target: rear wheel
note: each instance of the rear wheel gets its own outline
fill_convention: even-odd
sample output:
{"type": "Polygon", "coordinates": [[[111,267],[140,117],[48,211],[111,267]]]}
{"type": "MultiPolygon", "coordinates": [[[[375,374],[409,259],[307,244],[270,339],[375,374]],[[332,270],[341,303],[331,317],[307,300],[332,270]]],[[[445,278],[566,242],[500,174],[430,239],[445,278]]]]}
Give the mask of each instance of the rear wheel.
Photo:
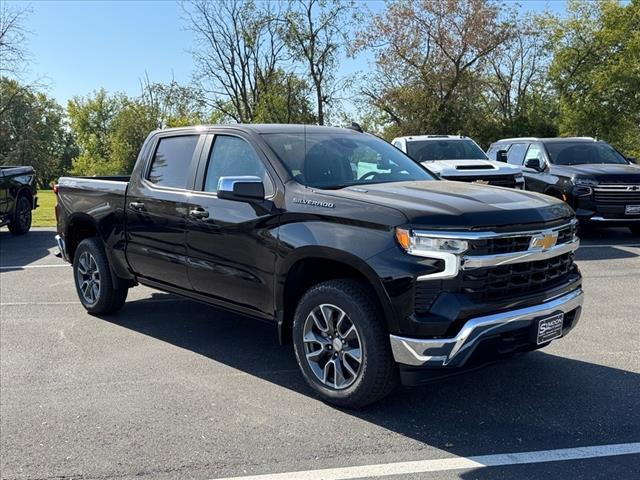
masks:
{"type": "Polygon", "coordinates": [[[17,200],[16,206],[13,217],[10,222],[8,227],[11,233],[18,235],[26,234],[30,229],[32,221],[32,206],[30,201],[25,195],[21,195],[17,200]]]}
{"type": "Polygon", "coordinates": [[[82,241],[75,250],[73,266],[76,289],[80,300],[85,309],[92,314],[105,314],[114,313],[122,307],[127,297],[128,288],[114,283],[103,244],[98,238],[90,238],[82,241]]]}
{"type": "Polygon", "coordinates": [[[629,228],[634,236],[636,236],[640,237],[640,225],[632,225],[634,226],[630,226],[629,228]]]}
{"type": "Polygon", "coordinates": [[[389,394],[397,382],[397,368],[393,360],[388,334],[374,297],[364,285],[355,280],[345,279],[324,282],[312,287],[302,298],[296,310],[293,327],[294,347],[298,364],[307,383],[326,401],[339,406],[357,408],[374,402],[389,394]]]}

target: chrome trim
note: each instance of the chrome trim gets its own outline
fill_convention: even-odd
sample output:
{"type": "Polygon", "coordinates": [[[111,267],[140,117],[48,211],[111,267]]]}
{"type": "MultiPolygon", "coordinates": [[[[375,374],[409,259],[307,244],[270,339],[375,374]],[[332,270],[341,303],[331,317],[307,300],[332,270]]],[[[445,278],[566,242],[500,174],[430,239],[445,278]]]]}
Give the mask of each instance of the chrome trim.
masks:
{"type": "Polygon", "coordinates": [[[580,243],[579,238],[570,242],[558,245],[547,250],[538,249],[502,254],[479,256],[467,256],[463,257],[461,265],[463,270],[486,267],[507,265],[525,262],[545,260],[571,252],[577,251],[580,243]]]}
{"type": "Polygon", "coordinates": [[[262,184],[263,180],[259,177],[255,176],[223,176],[219,178],[217,190],[226,192],[233,193],[235,184],[240,182],[247,183],[253,183],[262,184]]]}
{"type": "Polygon", "coordinates": [[[588,219],[588,221],[601,222],[640,222],[640,218],[639,217],[631,218],[605,218],[601,216],[593,216],[588,219]]]}
{"type": "Polygon", "coordinates": [[[596,192],[605,193],[609,192],[618,193],[625,193],[629,192],[634,193],[640,193],[640,184],[599,184],[593,187],[596,192]]]}
{"type": "Polygon", "coordinates": [[[70,262],[66,248],[66,245],[64,240],[60,235],[56,235],[55,238],[59,251],[59,256],[61,256],[65,261],[70,262]]]}
{"type": "Polygon", "coordinates": [[[574,226],[578,223],[577,219],[573,219],[568,223],[547,229],[541,229],[524,231],[520,231],[503,233],[490,231],[482,232],[471,232],[451,231],[433,230],[435,231],[425,230],[412,230],[412,233],[417,236],[422,236],[434,238],[443,238],[458,239],[475,240],[499,238],[509,238],[527,236],[548,232],[554,232],[563,230],[574,226]]]}
{"type": "MultiPolygon", "coordinates": [[[[579,246],[579,239],[575,236],[572,241],[558,245],[546,250],[542,249],[529,249],[525,251],[492,255],[457,255],[450,252],[432,251],[426,251],[411,254],[426,258],[443,259],[446,265],[442,271],[418,276],[417,281],[452,278],[456,276],[462,270],[485,267],[505,265],[533,261],[544,260],[577,250],[579,246]]],[[[519,232],[498,233],[494,232],[467,232],[412,230],[412,235],[434,238],[446,238],[468,240],[525,237],[533,237],[541,235],[553,235],[557,237],[557,233],[565,229],[574,227],[578,224],[578,219],[573,219],[568,223],[547,229],[530,230],[519,232]]]]}
{"type": "MultiPolygon", "coordinates": [[[[419,339],[390,335],[390,339],[393,355],[396,362],[407,365],[421,367],[458,367],[463,366],[480,341],[485,338],[501,333],[516,330],[531,325],[536,320],[549,315],[562,312],[566,314],[582,306],[583,300],[583,290],[579,288],[569,293],[539,305],[475,318],[468,320],[457,335],[452,338],[436,339],[419,339]]],[[[573,322],[573,327],[579,321],[579,312],[577,312],[573,322]]]]}

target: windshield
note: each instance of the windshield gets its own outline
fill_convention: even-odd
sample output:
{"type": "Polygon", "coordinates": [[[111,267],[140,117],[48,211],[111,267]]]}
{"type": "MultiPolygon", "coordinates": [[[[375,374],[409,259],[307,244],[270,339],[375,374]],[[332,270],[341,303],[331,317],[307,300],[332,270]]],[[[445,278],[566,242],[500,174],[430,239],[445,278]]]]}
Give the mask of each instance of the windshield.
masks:
{"type": "Polygon", "coordinates": [[[603,142],[550,142],[545,144],[551,163],[558,165],[604,164],[628,164],[628,161],[611,146],[603,142]]]}
{"type": "Polygon", "coordinates": [[[445,160],[465,160],[477,159],[486,160],[488,159],[484,152],[471,140],[466,139],[460,140],[450,140],[444,139],[442,140],[407,141],[407,152],[410,157],[419,162],[445,160]]]}
{"type": "Polygon", "coordinates": [[[373,136],[364,134],[354,134],[346,133],[321,133],[263,134],[263,138],[283,163],[295,180],[306,186],[324,189],[336,189],[354,185],[419,180],[433,180],[432,176],[419,165],[390,144],[373,136]]]}

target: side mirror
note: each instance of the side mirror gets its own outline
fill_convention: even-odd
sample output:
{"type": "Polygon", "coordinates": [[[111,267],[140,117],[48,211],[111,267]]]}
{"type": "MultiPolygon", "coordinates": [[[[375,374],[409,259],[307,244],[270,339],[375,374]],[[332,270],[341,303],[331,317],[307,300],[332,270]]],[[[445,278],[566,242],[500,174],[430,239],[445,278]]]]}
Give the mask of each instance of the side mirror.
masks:
{"type": "Polygon", "coordinates": [[[543,170],[541,162],[539,158],[529,158],[531,159],[527,159],[524,166],[531,169],[535,170],[539,172],[543,170]]]}
{"type": "Polygon", "coordinates": [[[264,200],[265,196],[264,184],[262,179],[256,176],[230,176],[226,177],[220,177],[218,184],[217,194],[219,198],[238,201],[249,201],[264,200]]]}
{"type": "Polygon", "coordinates": [[[496,161],[506,163],[508,162],[507,155],[507,151],[505,150],[498,150],[496,153],[496,161]]]}
{"type": "Polygon", "coordinates": [[[635,164],[639,163],[638,162],[638,159],[634,157],[627,157],[627,160],[632,163],[635,164]]]}

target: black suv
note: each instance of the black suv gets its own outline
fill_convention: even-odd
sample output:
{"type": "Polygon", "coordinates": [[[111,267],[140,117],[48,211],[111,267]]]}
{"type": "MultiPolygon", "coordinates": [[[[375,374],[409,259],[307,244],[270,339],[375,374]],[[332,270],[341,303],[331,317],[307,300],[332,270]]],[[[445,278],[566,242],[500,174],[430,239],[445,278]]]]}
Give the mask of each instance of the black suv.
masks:
{"type": "Polygon", "coordinates": [[[490,159],[506,162],[523,167],[526,189],[547,194],[562,199],[573,207],[582,225],[628,226],[635,235],[640,235],[640,166],[635,165],[635,159],[626,158],[606,142],[587,137],[575,137],[573,138],[516,138],[499,140],[491,145],[487,153],[490,159]]]}

